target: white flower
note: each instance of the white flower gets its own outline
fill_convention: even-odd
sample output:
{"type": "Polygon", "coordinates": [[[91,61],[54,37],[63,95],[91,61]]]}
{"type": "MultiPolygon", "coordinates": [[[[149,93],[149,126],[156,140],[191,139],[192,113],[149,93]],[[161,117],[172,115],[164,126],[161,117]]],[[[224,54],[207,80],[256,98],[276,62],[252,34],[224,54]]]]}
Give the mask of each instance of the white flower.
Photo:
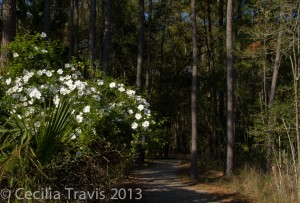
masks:
{"type": "Polygon", "coordinates": [[[35,88],[30,92],[29,97],[31,98],[35,98],[40,99],[41,95],[41,94],[37,88],[35,88]]]}
{"type": "Polygon", "coordinates": [[[79,76],[81,76],[81,72],[80,71],[76,71],[76,74],[79,76]]]}
{"type": "Polygon", "coordinates": [[[43,73],[43,71],[39,70],[38,69],[37,74],[41,76],[43,73]]]}
{"type": "Polygon", "coordinates": [[[81,90],[78,91],[78,96],[83,96],[84,92],[81,90]]]}
{"type": "Polygon", "coordinates": [[[137,108],[140,110],[138,111],[142,111],[144,108],[144,106],[140,104],[137,108]]]}
{"type": "Polygon", "coordinates": [[[99,86],[104,84],[104,81],[102,80],[97,80],[97,83],[99,86]]]}
{"type": "Polygon", "coordinates": [[[20,119],[22,119],[22,116],[18,114],[17,117],[20,119]]]}
{"type": "Polygon", "coordinates": [[[78,90],[84,90],[85,88],[85,84],[79,80],[75,81],[75,84],[78,90]]]}
{"type": "Polygon", "coordinates": [[[145,109],[144,113],[149,117],[151,116],[151,110],[149,109],[145,109]]]}
{"type": "Polygon", "coordinates": [[[60,69],[56,71],[58,72],[57,73],[60,75],[64,72],[62,71],[64,70],[60,69]]]}
{"type": "Polygon", "coordinates": [[[117,89],[121,92],[124,92],[125,90],[126,89],[122,86],[117,89]]]}
{"type": "Polygon", "coordinates": [[[131,127],[134,131],[138,126],[138,125],[135,121],[134,123],[132,123],[131,127]]]}
{"type": "Polygon", "coordinates": [[[19,57],[19,54],[17,53],[13,53],[13,57],[15,58],[19,57]]]}
{"type": "Polygon", "coordinates": [[[70,68],[71,66],[71,64],[67,63],[66,65],[65,63],[65,68],[70,68]]]}
{"type": "Polygon", "coordinates": [[[55,104],[56,108],[58,107],[60,100],[58,96],[59,95],[55,95],[55,97],[53,99],[53,103],[55,104]]]}
{"type": "Polygon", "coordinates": [[[80,123],[83,121],[83,118],[81,114],[80,114],[76,116],[76,120],[79,124],[80,123]]]}
{"type": "Polygon", "coordinates": [[[85,106],[83,110],[84,113],[89,113],[90,111],[90,106],[85,106]]]}
{"type": "Polygon", "coordinates": [[[17,99],[19,98],[19,95],[18,94],[14,94],[13,93],[12,98],[17,99]]]}
{"type": "Polygon", "coordinates": [[[71,91],[66,88],[62,86],[60,89],[60,93],[63,95],[69,94],[70,92],[71,91]]]}
{"type": "Polygon", "coordinates": [[[78,77],[76,74],[72,74],[72,78],[75,79],[79,78],[78,77]]]}
{"type": "Polygon", "coordinates": [[[149,121],[144,121],[142,124],[143,127],[145,128],[149,127],[149,121]]]}
{"type": "Polygon", "coordinates": [[[5,81],[7,85],[10,85],[11,83],[11,78],[7,78],[9,79],[5,79],[7,80],[5,81]]]}
{"type": "Polygon", "coordinates": [[[47,77],[51,77],[52,76],[52,72],[51,71],[47,71],[46,74],[47,77]]]}
{"type": "Polygon", "coordinates": [[[42,38],[46,38],[47,36],[47,34],[43,32],[42,31],[41,36],[42,38]]]}
{"type": "Polygon", "coordinates": [[[99,95],[94,95],[93,97],[96,101],[100,101],[101,99],[99,95]]]}
{"type": "Polygon", "coordinates": [[[133,90],[127,90],[126,93],[128,96],[131,96],[135,95],[135,91],[133,90]]]}
{"type": "Polygon", "coordinates": [[[113,83],[110,83],[109,87],[112,88],[116,87],[116,83],[115,82],[111,82],[113,83]]]}
{"type": "Polygon", "coordinates": [[[128,112],[129,114],[133,114],[133,110],[131,109],[129,109],[128,112]]]}
{"type": "Polygon", "coordinates": [[[41,123],[38,121],[37,120],[34,124],[35,127],[38,128],[40,127],[41,123]]]}
{"type": "Polygon", "coordinates": [[[135,116],[136,119],[139,120],[142,118],[142,117],[140,113],[136,113],[135,116]]]}
{"type": "Polygon", "coordinates": [[[48,51],[44,49],[40,51],[43,53],[47,53],[48,51]]]}

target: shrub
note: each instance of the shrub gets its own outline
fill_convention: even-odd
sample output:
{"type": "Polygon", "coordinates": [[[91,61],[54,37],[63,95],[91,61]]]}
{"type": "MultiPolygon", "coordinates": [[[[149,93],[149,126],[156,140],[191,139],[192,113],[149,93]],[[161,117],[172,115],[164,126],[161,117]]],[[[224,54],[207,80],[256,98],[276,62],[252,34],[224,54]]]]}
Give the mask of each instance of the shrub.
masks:
{"type": "Polygon", "coordinates": [[[12,188],[25,187],[32,189],[37,188],[44,184],[58,183],[58,188],[65,184],[78,184],[78,180],[84,177],[85,181],[81,182],[79,186],[84,188],[93,183],[99,186],[108,185],[123,172],[128,165],[134,159],[135,149],[143,135],[149,136],[152,142],[161,142],[157,133],[152,134],[151,130],[155,132],[155,124],[148,102],[140,96],[135,95],[135,91],[114,79],[105,76],[100,72],[95,73],[100,77],[88,80],[83,77],[82,71],[89,69],[83,62],[64,63],[61,54],[61,49],[57,43],[52,44],[43,40],[43,35],[38,34],[33,36],[29,35],[19,36],[7,47],[12,55],[6,62],[5,72],[0,78],[1,89],[0,102],[2,126],[0,130],[0,156],[1,184],[8,185],[12,188]],[[87,170],[94,173],[95,178],[87,177],[87,170]],[[71,175],[74,182],[66,181],[71,175]]]}

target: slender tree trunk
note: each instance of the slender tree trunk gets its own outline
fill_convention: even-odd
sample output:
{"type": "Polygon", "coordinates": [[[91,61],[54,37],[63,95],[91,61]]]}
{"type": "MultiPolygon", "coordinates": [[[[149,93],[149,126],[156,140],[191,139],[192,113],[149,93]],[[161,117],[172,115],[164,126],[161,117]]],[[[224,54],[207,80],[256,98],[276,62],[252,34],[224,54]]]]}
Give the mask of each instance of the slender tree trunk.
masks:
{"type": "Polygon", "coordinates": [[[50,0],[45,0],[44,3],[44,33],[48,34],[47,35],[46,39],[50,38],[49,37],[50,23],[50,0]]]}
{"type": "Polygon", "coordinates": [[[73,20],[73,41],[74,47],[73,51],[75,56],[77,57],[78,55],[78,30],[79,14],[79,3],[78,1],[80,0],[72,0],[74,1],[74,5],[73,20]]]}
{"type": "Polygon", "coordinates": [[[89,51],[90,66],[93,67],[94,67],[95,53],[95,44],[96,26],[96,0],[91,0],[90,3],[90,19],[89,36],[89,51]]]}
{"type": "Polygon", "coordinates": [[[69,61],[71,61],[72,57],[74,54],[74,21],[73,23],[74,17],[74,0],[70,0],[70,4],[69,21],[69,61]]]}
{"type": "Polygon", "coordinates": [[[191,112],[192,126],[191,155],[191,177],[192,179],[196,179],[198,175],[197,162],[198,157],[197,150],[197,97],[197,85],[198,63],[198,57],[197,36],[197,28],[196,17],[195,0],[191,0],[191,6],[192,14],[191,18],[192,26],[192,37],[193,53],[192,74],[192,81],[191,102],[191,112]]]}
{"type": "Polygon", "coordinates": [[[272,80],[271,88],[270,92],[269,101],[269,105],[272,105],[273,101],[274,102],[276,86],[277,82],[278,74],[280,65],[281,47],[282,36],[282,32],[281,30],[278,34],[278,36],[276,50],[275,60],[273,73],[272,80]]]}
{"type": "MultiPolygon", "coordinates": [[[[3,24],[2,35],[2,39],[1,46],[4,47],[8,45],[14,38],[16,34],[16,1],[14,0],[3,0],[2,3],[2,20],[3,24]]],[[[6,57],[8,53],[5,51],[4,50],[1,54],[1,58],[0,63],[1,61],[1,67],[3,67],[6,57]]]]}
{"type": "Polygon", "coordinates": [[[232,175],[233,171],[233,167],[234,145],[234,128],[235,124],[234,117],[234,81],[233,58],[233,37],[232,26],[233,4],[233,0],[228,0],[227,5],[227,15],[226,36],[226,40],[227,62],[227,132],[226,155],[226,164],[225,175],[228,176],[232,175]]]}
{"type": "Polygon", "coordinates": [[[137,75],[136,79],[137,93],[140,94],[142,87],[142,75],[143,63],[144,45],[144,0],[139,0],[139,29],[138,27],[139,32],[138,47],[137,66],[137,75]]]}
{"type": "MultiPolygon", "coordinates": [[[[138,46],[137,65],[136,85],[137,87],[137,94],[140,94],[142,89],[142,75],[143,64],[144,44],[144,0],[139,0],[139,25],[138,30],[139,34],[138,35],[138,46]]],[[[141,139],[141,143],[138,145],[138,149],[137,149],[139,154],[138,161],[141,164],[145,163],[144,162],[144,158],[145,154],[144,149],[145,135],[143,134],[141,139]]]]}
{"type": "MultiPolygon", "coordinates": [[[[280,65],[281,46],[282,36],[282,32],[281,30],[278,34],[276,49],[275,57],[274,68],[273,72],[271,88],[269,96],[268,104],[268,108],[270,108],[272,105],[274,101],[275,97],[275,93],[278,76],[279,69],[280,65]]],[[[267,172],[271,171],[272,161],[272,155],[273,137],[273,133],[272,131],[268,133],[267,147],[266,168],[267,172]]],[[[272,122],[269,117],[269,123],[272,122]]]]}
{"type": "Polygon", "coordinates": [[[111,30],[111,17],[112,13],[111,8],[111,0],[104,0],[104,24],[103,43],[103,57],[102,55],[103,61],[103,65],[104,71],[106,74],[107,76],[109,73],[109,64],[110,48],[111,30]]]}
{"type": "Polygon", "coordinates": [[[148,29],[147,52],[147,60],[146,77],[146,89],[149,97],[150,92],[151,70],[151,53],[152,49],[151,45],[152,41],[151,40],[152,36],[151,35],[152,17],[152,0],[149,0],[149,4],[148,9],[149,9],[148,18],[148,29]]]}
{"type": "MultiPolygon", "coordinates": [[[[219,9],[218,30],[219,34],[218,41],[218,59],[219,71],[221,71],[221,73],[224,73],[225,68],[224,61],[224,49],[223,45],[224,41],[223,35],[224,29],[224,0],[219,0],[219,9]]],[[[225,112],[225,92],[222,87],[221,89],[219,95],[219,117],[222,129],[223,132],[225,132],[226,127],[225,116],[224,118],[225,112]]],[[[225,75],[226,74],[222,74],[224,77],[222,77],[222,81],[225,81],[225,75]]],[[[226,134],[224,133],[223,133],[223,136],[226,134]]],[[[223,137],[223,140],[225,140],[224,137],[223,137]]]]}

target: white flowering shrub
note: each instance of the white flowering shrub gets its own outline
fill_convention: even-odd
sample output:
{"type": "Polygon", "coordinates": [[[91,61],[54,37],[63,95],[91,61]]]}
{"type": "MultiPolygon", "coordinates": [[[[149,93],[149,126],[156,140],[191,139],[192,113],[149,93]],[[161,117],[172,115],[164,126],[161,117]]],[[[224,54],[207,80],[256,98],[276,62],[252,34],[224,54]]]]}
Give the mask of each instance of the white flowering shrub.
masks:
{"type": "MultiPolygon", "coordinates": [[[[87,155],[92,156],[103,149],[90,149],[96,141],[100,139],[105,148],[111,145],[121,146],[125,153],[133,152],[142,135],[151,135],[151,131],[155,123],[152,117],[149,103],[140,96],[135,95],[135,91],[121,83],[108,77],[101,77],[88,80],[83,77],[82,71],[85,67],[83,62],[65,63],[61,57],[61,49],[56,44],[52,45],[42,39],[45,34],[32,36],[28,35],[18,38],[8,46],[12,55],[7,62],[4,74],[0,76],[0,107],[2,116],[1,121],[0,138],[1,150],[6,155],[0,154],[0,165],[9,159],[13,152],[16,139],[20,146],[24,144],[24,137],[21,133],[15,134],[14,127],[18,127],[21,132],[26,132],[26,144],[30,149],[23,152],[21,156],[31,157],[27,161],[33,159],[38,172],[55,160],[67,158],[63,162],[69,164],[68,160],[74,160],[87,155]],[[48,139],[49,144],[57,146],[56,148],[47,146],[48,139]],[[57,116],[57,112],[61,112],[61,117],[57,116]],[[65,124],[59,124],[62,119],[65,124]],[[68,102],[62,104],[67,98],[68,102]]],[[[50,166],[59,166],[58,162],[50,166]]],[[[23,171],[21,174],[27,173],[23,171]]]]}

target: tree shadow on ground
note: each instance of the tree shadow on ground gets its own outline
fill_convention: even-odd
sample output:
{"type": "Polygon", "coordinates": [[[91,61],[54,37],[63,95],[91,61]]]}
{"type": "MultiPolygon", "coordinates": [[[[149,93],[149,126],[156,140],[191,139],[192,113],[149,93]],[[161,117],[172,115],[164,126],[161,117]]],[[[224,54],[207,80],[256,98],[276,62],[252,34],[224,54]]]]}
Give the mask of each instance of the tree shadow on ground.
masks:
{"type": "Polygon", "coordinates": [[[127,200],[121,200],[116,202],[129,202],[152,203],[169,203],[167,202],[182,203],[229,202],[235,203],[237,202],[246,203],[251,202],[234,192],[218,190],[212,190],[206,191],[205,187],[203,188],[206,182],[212,183],[220,181],[222,175],[213,171],[206,173],[196,181],[191,181],[187,178],[189,173],[189,166],[188,162],[176,162],[176,160],[156,160],[155,167],[144,170],[137,171],[133,175],[130,183],[124,186],[133,190],[137,188],[142,188],[143,199],[139,200],[135,199],[136,195],[133,193],[131,198],[127,197],[127,200]]]}

